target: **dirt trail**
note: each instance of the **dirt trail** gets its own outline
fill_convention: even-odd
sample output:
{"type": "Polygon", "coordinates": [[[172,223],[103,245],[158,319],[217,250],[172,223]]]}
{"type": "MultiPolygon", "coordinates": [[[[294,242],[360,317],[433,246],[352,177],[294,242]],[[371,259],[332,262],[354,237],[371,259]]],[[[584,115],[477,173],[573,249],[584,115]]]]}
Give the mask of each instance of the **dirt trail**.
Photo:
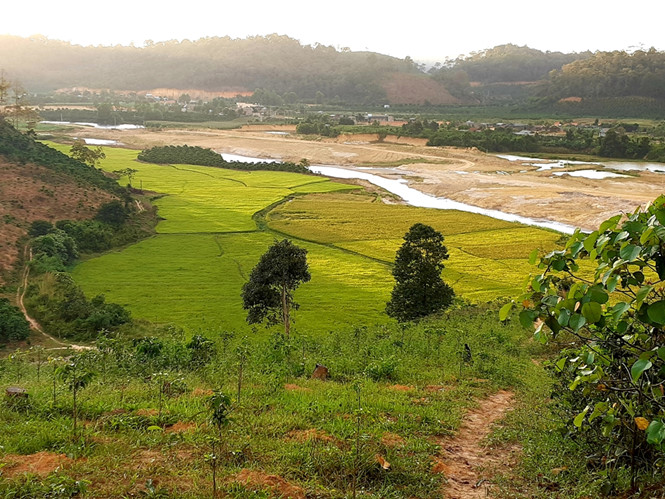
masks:
{"type": "Polygon", "coordinates": [[[496,450],[485,447],[482,442],[492,432],[492,424],[502,419],[511,408],[514,396],[513,392],[499,391],[481,402],[479,406],[468,413],[456,437],[440,440],[441,452],[435,459],[434,471],[445,474],[447,482],[442,489],[442,497],[449,499],[461,499],[490,497],[491,476],[487,477],[488,468],[509,467],[510,455],[509,450],[496,450]]]}
{"type": "Polygon", "coordinates": [[[26,246],[24,250],[24,257],[25,263],[21,279],[21,284],[17,289],[16,301],[18,306],[29,323],[31,328],[41,334],[49,340],[60,346],[56,348],[50,348],[49,350],[71,349],[76,350],[88,350],[94,348],[88,346],[73,344],[67,344],[46,333],[37,320],[30,316],[24,304],[24,299],[27,288],[30,268],[29,264],[32,259],[32,251],[29,246],[26,246]]]}

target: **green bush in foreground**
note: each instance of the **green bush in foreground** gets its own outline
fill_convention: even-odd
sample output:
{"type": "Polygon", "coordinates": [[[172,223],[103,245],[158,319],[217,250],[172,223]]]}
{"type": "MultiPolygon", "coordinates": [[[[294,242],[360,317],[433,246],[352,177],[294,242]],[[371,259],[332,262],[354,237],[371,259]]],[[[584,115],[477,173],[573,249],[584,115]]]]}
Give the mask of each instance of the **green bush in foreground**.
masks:
{"type": "MultiPolygon", "coordinates": [[[[590,462],[606,480],[605,490],[609,492],[623,469],[631,468],[633,487],[639,470],[659,470],[665,459],[665,252],[665,196],[661,196],[647,207],[627,216],[617,215],[602,223],[597,231],[587,234],[577,231],[569,240],[564,250],[551,252],[540,259],[541,274],[531,280],[529,292],[517,300],[526,306],[519,314],[520,322],[526,327],[536,326],[535,337],[541,341],[562,340],[566,345],[553,367],[560,383],[555,393],[561,409],[569,421],[572,435],[589,444],[590,462]],[[591,278],[581,273],[578,261],[587,257],[596,264],[595,272],[591,278]]],[[[500,318],[506,319],[512,304],[502,307],[500,318]]]]}
{"type": "Polygon", "coordinates": [[[19,309],[11,305],[8,299],[4,298],[0,298],[0,342],[5,342],[13,340],[21,340],[26,339],[29,335],[30,329],[29,324],[19,309]]]}

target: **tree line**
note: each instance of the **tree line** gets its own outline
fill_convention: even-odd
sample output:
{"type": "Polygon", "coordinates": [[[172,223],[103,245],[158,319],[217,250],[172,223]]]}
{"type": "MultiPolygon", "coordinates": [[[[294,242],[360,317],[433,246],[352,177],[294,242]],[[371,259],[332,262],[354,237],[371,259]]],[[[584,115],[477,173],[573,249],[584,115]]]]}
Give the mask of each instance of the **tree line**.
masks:
{"type": "Polygon", "coordinates": [[[138,156],[139,161],[160,164],[185,164],[216,167],[229,169],[251,171],[281,171],[297,173],[310,173],[307,167],[307,161],[303,159],[300,163],[284,162],[259,162],[253,163],[237,161],[225,161],[221,154],[210,149],[197,146],[181,145],[183,146],[157,146],[141,151],[138,156]]]}

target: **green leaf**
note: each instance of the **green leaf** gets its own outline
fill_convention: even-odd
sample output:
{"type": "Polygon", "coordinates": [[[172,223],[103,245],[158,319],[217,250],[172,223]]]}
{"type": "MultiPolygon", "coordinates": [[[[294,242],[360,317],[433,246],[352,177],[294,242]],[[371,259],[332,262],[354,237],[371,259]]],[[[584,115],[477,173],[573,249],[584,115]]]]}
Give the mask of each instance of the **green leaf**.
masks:
{"type": "Polygon", "coordinates": [[[558,318],[558,322],[560,326],[565,327],[568,325],[570,317],[571,317],[571,312],[567,309],[563,309],[559,314],[558,318]]]}
{"type": "Polygon", "coordinates": [[[579,428],[582,426],[583,421],[587,414],[590,408],[588,405],[585,409],[574,418],[573,422],[576,427],[579,428]]]}
{"type": "Polygon", "coordinates": [[[647,311],[647,314],[650,320],[657,324],[661,325],[665,325],[665,300],[662,300],[649,304],[647,311]]]}
{"type": "Polygon", "coordinates": [[[585,238],[583,242],[584,247],[587,252],[591,252],[594,248],[597,240],[600,234],[596,231],[594,231],[585,238]]]}
{"type": "Polygon", "coordinates": [[[654,231],[653,227],[650,227],[642,233],[640,237],[640,244],[645,245],[650,239],[654,231]]]}
{"type": "Polygon", "coordinates": [[[631,262],[637,259],[640,254],[642,247],[630,244],[628,244],[620,249],[620,257],[628,262],[631,262]]]}
{"type": "Polygon", "coordinates": [[[595,302],[587,302],[582,307],[582,314],[588,323],[595,323],[599,321],[601,317],[602,313],[602,308],[600,304],[595,302]]]}
{"type": "Polygon", "coordinates": [[[608,280],[607,278],[606,285],[607,291],[611,293],[614,292],[619,281],[619,276],[615,275],[611,276],[608,280]]]}
{"type": "Polygon", "coordinates": [[[641,305],[653,288],[653,287],[648,285],[640,288],[636,294],[635,303],[636,308],[639,309],[641,305]]]}
{"type": "Polygon", "coordinates": [[[529,262],[531,265],[535,265],[538,261],[539,250],[538,249],[534,249],[529,255],[529,262]]]}
{"type": "Polygon", "coordinates": [[[609,299],[608,293],[606,293],[601,285],[595,285],[589,289],[590,296],[592,301],[602,304],[606,303],[609,299]]]}
{"type": "Polygon", "coordinates": [[[621,215],[617,215],[613,217],[603,222],[602,222],[599,228],[599,232],[605,232],[605,231],[610,229],[614,229],[623,216],[621,215]]]}
{"type": "Polygon", "coordinates": [[[662,360],[665,360],[665,346],[663,347],[658,348],[657,352],[657,356],[662,360]]]}
{"type": "Polygon", "coordinates": [[[646,431],[646,435],[647,441],[650,445],[660,445],[665,439],[665,423],[661,420],[653,420],[649,425],[646,431]]]}
{"type": "Polygon", "coordinates": [[[499,318],[501,321],[505,321],[508,317],[513,308],[514,304],[513,302],[510,302],[501,307],[501,308],[499,312],[499,318]]]}
{"type": "Polygon", "coordinates": [[[148,429],[146,430],[151,431],[161,431],[164,429],[159,426],[153,425],[146,428],[148,429]]]}
{"type": "Polygon", "coordinates": [[[533,323],[536,319],[537,315],[535,311],[527,310],[522,310],[519,315],[519,320],[521,324],[524,328],[529,329],[533,327],[533,323]]]}
{"type": "Polygon", "coordinates": [[[555,364],[559,371],[563,371],[567,362],[567,360],[565,357],[560,359],[555,364]]]}
{"type": "Polygon", "coordinates": [[[646,359],[638,359],[631,368],[631,375],[633,382],[637,382],[642,373],[652,367],[652,363],[646,359]]]}
{"type": "Polygon", "coordinates": [[[626,239],[631,235],[626,231],[621,231],[615,235],[613,242],[613,244],[616,244],[626,239]]]}
{"type": "Polygon", "coordinates": [[[569,326],[574,330],[572,331],[576,332],[583,327],[586,322],[585,318],[580,314],[579,313],[575,313],[570,317],[569,322],[569,326]]]}
{"type": "Polygon", "coordinates": [[[630,309],[630,304],[625,302],[618,302],[620,303],[615,304],[613,308],[612,309],[612,317],[614,321],[618,321],[622,315],[630,309]]]}

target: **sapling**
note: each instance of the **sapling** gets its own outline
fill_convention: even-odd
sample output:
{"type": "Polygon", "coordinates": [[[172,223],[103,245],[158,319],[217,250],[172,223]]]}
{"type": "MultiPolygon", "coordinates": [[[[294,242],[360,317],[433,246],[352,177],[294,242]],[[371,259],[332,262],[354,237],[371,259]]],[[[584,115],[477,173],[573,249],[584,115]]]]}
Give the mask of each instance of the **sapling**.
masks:
{"type": "Polygon", "coordinates": [[[36,346],[31,348],[35,353],[36,351],[37,359],[36,363],[37,367],[37,380],[39,383],[40,379],[40,374],[41,368],[44,362],[43,354],[44,350],[45,349],[41,346],[36,346]]]}
{"type": "Polygon", "coordinates": [[[237,400],[237,403],[239,403],[241,394],[243,377],[243,373],[245,364],[250,354],[250,350],[245,338],[242,344],[239,345],[236,349],[236,353],[238,368],[237,400]]]}
{"type": "Polygon", "coordinates": [[[230,423],[231,399],[220,391],[215,391],[208,401],[209,419],[217,434],[210,437],[211,449],[211,453],[206,456],[212,468],[213,490],[213,497],[217,498],[217,468],[222,445],[222,430],[230,423]]]}
{"type": "Polygon", "coordinates": [[[60,366],[63,361],[62,357],[49,357],[48,362],[52,367],[52,406],[55,407],[56,403],[57,386],[58,370],[60,366]]]}
{"type": "Polygon", "coordinates": [[[78,355],[70,358],[69,362],[58,369],[58,373],[68,386],[73,395],[73,436],[76,438],[78,413],[77,396],[78,391],[86,387],[94,376],[93,372],[85,369],[81,364],[81,357],[78,355]]]}

